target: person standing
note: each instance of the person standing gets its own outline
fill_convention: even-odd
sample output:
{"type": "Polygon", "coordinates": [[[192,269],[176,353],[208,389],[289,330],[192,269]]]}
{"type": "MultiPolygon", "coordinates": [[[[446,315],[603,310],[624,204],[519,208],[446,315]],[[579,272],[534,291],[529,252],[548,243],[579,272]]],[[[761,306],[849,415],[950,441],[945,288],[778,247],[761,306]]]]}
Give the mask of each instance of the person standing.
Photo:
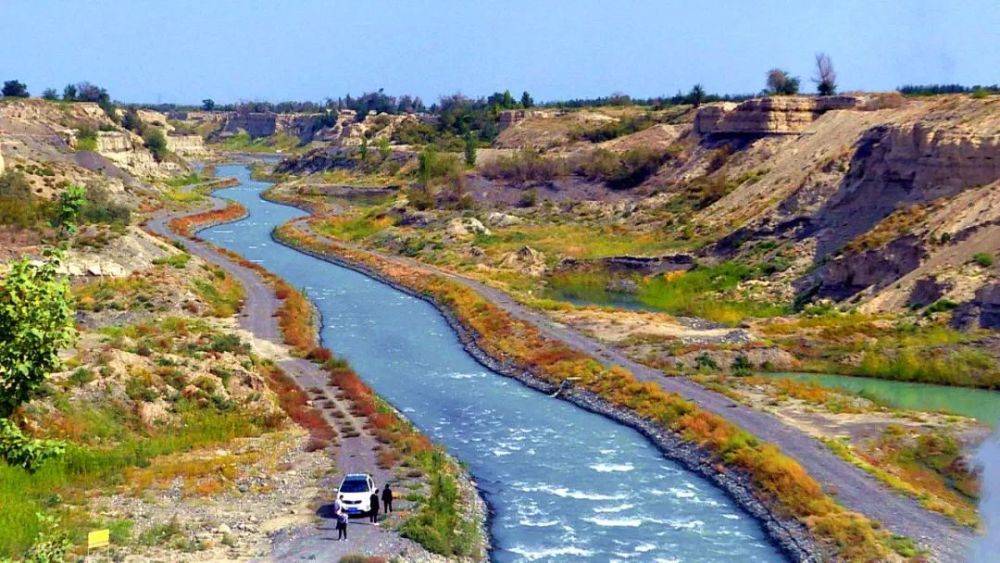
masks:
{"type": "Polygon", "coordinates": [[[392,507],[393,493],[390,485],[387,483],[381,495],[383,503],[383,512],[388,514],[392,511],[392,507]]]}
{"type": "Polygon", "coordinates": [[[340,510],[336,516],[337,520],[336,527],[338,534],[337,541],[343,540],[346,541],[347,537],[348,514],[344,510],[340,510]]]}
{"type": "Polygon", "coordinates": [[[370,522],[376,526],[378,525],[379,499],[378,490],[377,488],[371,493],[370,500],[370,522]]]}

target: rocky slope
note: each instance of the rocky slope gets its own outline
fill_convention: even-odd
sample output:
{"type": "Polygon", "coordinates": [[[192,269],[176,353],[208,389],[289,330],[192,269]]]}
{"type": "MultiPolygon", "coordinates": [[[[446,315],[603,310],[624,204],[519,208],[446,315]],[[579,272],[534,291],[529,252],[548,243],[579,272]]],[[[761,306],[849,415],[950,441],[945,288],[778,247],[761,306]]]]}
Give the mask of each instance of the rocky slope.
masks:
{"type": "Polygon", "coordinates": [[[900,310],[908,306],[926,306],[939,299],[973,301],[975,292],[998,278],[996,268],[969,266],[976,254],[995,256],[1000,249],[996,228],[1000,206],[997,190],[1000,173],[1000,98],[945,97],[900,103],[898,107],[867,109],[873,104],[859,99],[854,105],[836,103],[835,109],[815,110],[821,102],[751,101],[734,108],[707,107],[698,112],[691,138],[693,159],[661,172],[661,179],[681,186],[704,170],[697,162],[719,157],[719,147],[725,147],[724,165],[705,176],[720,176],[733,184],[722,198],[698,212],[692,223],[709,237],[711,254],[721,259],[747,257],[743,248],[765,240],[785,246],[796,258],[783,283],[791,281],[799,298],[851,299],[870,311],[900,310]],[[932,300],[917,294],[940,278],[932,300]]]}
{"type": "Polygon", "coordinates": [[[0,150],[4,155],[6,169],[20,169],[26,172],[38,195],[49,197],[62,181],[81,184],[93,181],[108,185],[112,191],[120,191],[126,185],[135,186],[148,179],[162,179],[180,172],[182,167],[176,162],[157,162],[139,137],[125,130],[111,120],[97,104],[85,102],[62,103],[33,99],[19,99],[0,103],[0,150]],[[92,135],[91,140],[81,141],[81,135],[92,135]]]}

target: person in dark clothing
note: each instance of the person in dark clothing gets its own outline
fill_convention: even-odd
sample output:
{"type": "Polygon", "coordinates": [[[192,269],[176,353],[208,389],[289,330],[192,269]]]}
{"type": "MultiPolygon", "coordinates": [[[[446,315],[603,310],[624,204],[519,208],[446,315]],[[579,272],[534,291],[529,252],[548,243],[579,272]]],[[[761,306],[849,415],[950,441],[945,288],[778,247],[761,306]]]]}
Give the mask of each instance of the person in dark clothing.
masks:
{"type": "Polygon", "coordinates": [[[392,507],[393,493],[391,488],[389,484],[386,484],[385,488],[382,493],[381,497],[383,502],[383,512],[387,514],[392,512],[392,507]]]}
{"type": "Polygon", "coordinates": [[[370,497],[370,522],[378,526],[379,500],[378,489],[375,489],[372,493],[370,497]]]}
{"type": "Polygon", "coordinates": [[[347,537],[348,515],[345,511],[341,511],[337,513],[337,520],[336,527],[338,534],[337,541],[343,540],[346,541],[347,537]]]}

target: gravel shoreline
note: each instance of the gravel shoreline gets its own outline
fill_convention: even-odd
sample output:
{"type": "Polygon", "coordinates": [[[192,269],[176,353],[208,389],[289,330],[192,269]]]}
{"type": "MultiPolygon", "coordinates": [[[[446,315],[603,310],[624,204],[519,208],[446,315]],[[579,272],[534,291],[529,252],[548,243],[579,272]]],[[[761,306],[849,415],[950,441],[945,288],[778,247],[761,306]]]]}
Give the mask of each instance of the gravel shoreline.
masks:
{"type": "MultiPolygon", "coordinates": [[[[644,435],[669,459],[702,476],[720,488],[745,511],[758,521],[768,537],[790,561],[813,562],[823,560],[823,552],[804,525],[795,519],[782,516],[754,496],[751,477],[745,473],[728,469],[722,472],[716,469],[718,463],[710,452],[661,427],[653,421],[642,417],[628,409],[617,406],[592,393],[568,387],[558,393],[558,398],[632,428],[644,435]]],[[[302,248],[277,236],[272,231],[272,240],[310,256],[356,271],[433,305],[458,335],[465,350],[483,366],[502,375],[510,377],[535,390],[549,394],[556,392],[557,388],[513,363],[499,361],[488,355],[478,343],[479,336],[468,329],[448,308],[431,296],[424,295],[396,282],[367,266],[336,256],[325,254],[302,248]]]]}

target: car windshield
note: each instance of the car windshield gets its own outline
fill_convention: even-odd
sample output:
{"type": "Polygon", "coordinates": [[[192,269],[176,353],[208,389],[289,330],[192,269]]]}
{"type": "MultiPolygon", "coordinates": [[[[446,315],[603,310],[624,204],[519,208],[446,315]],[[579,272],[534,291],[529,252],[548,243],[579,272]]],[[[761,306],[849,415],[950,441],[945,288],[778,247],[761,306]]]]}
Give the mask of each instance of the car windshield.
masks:
{"type": "Polygon", "coordinates": [[[343,481],[340,492],[349,493],[366,492],[368,489],[368,485],[366,479],[351,479],[343,481]]]}

